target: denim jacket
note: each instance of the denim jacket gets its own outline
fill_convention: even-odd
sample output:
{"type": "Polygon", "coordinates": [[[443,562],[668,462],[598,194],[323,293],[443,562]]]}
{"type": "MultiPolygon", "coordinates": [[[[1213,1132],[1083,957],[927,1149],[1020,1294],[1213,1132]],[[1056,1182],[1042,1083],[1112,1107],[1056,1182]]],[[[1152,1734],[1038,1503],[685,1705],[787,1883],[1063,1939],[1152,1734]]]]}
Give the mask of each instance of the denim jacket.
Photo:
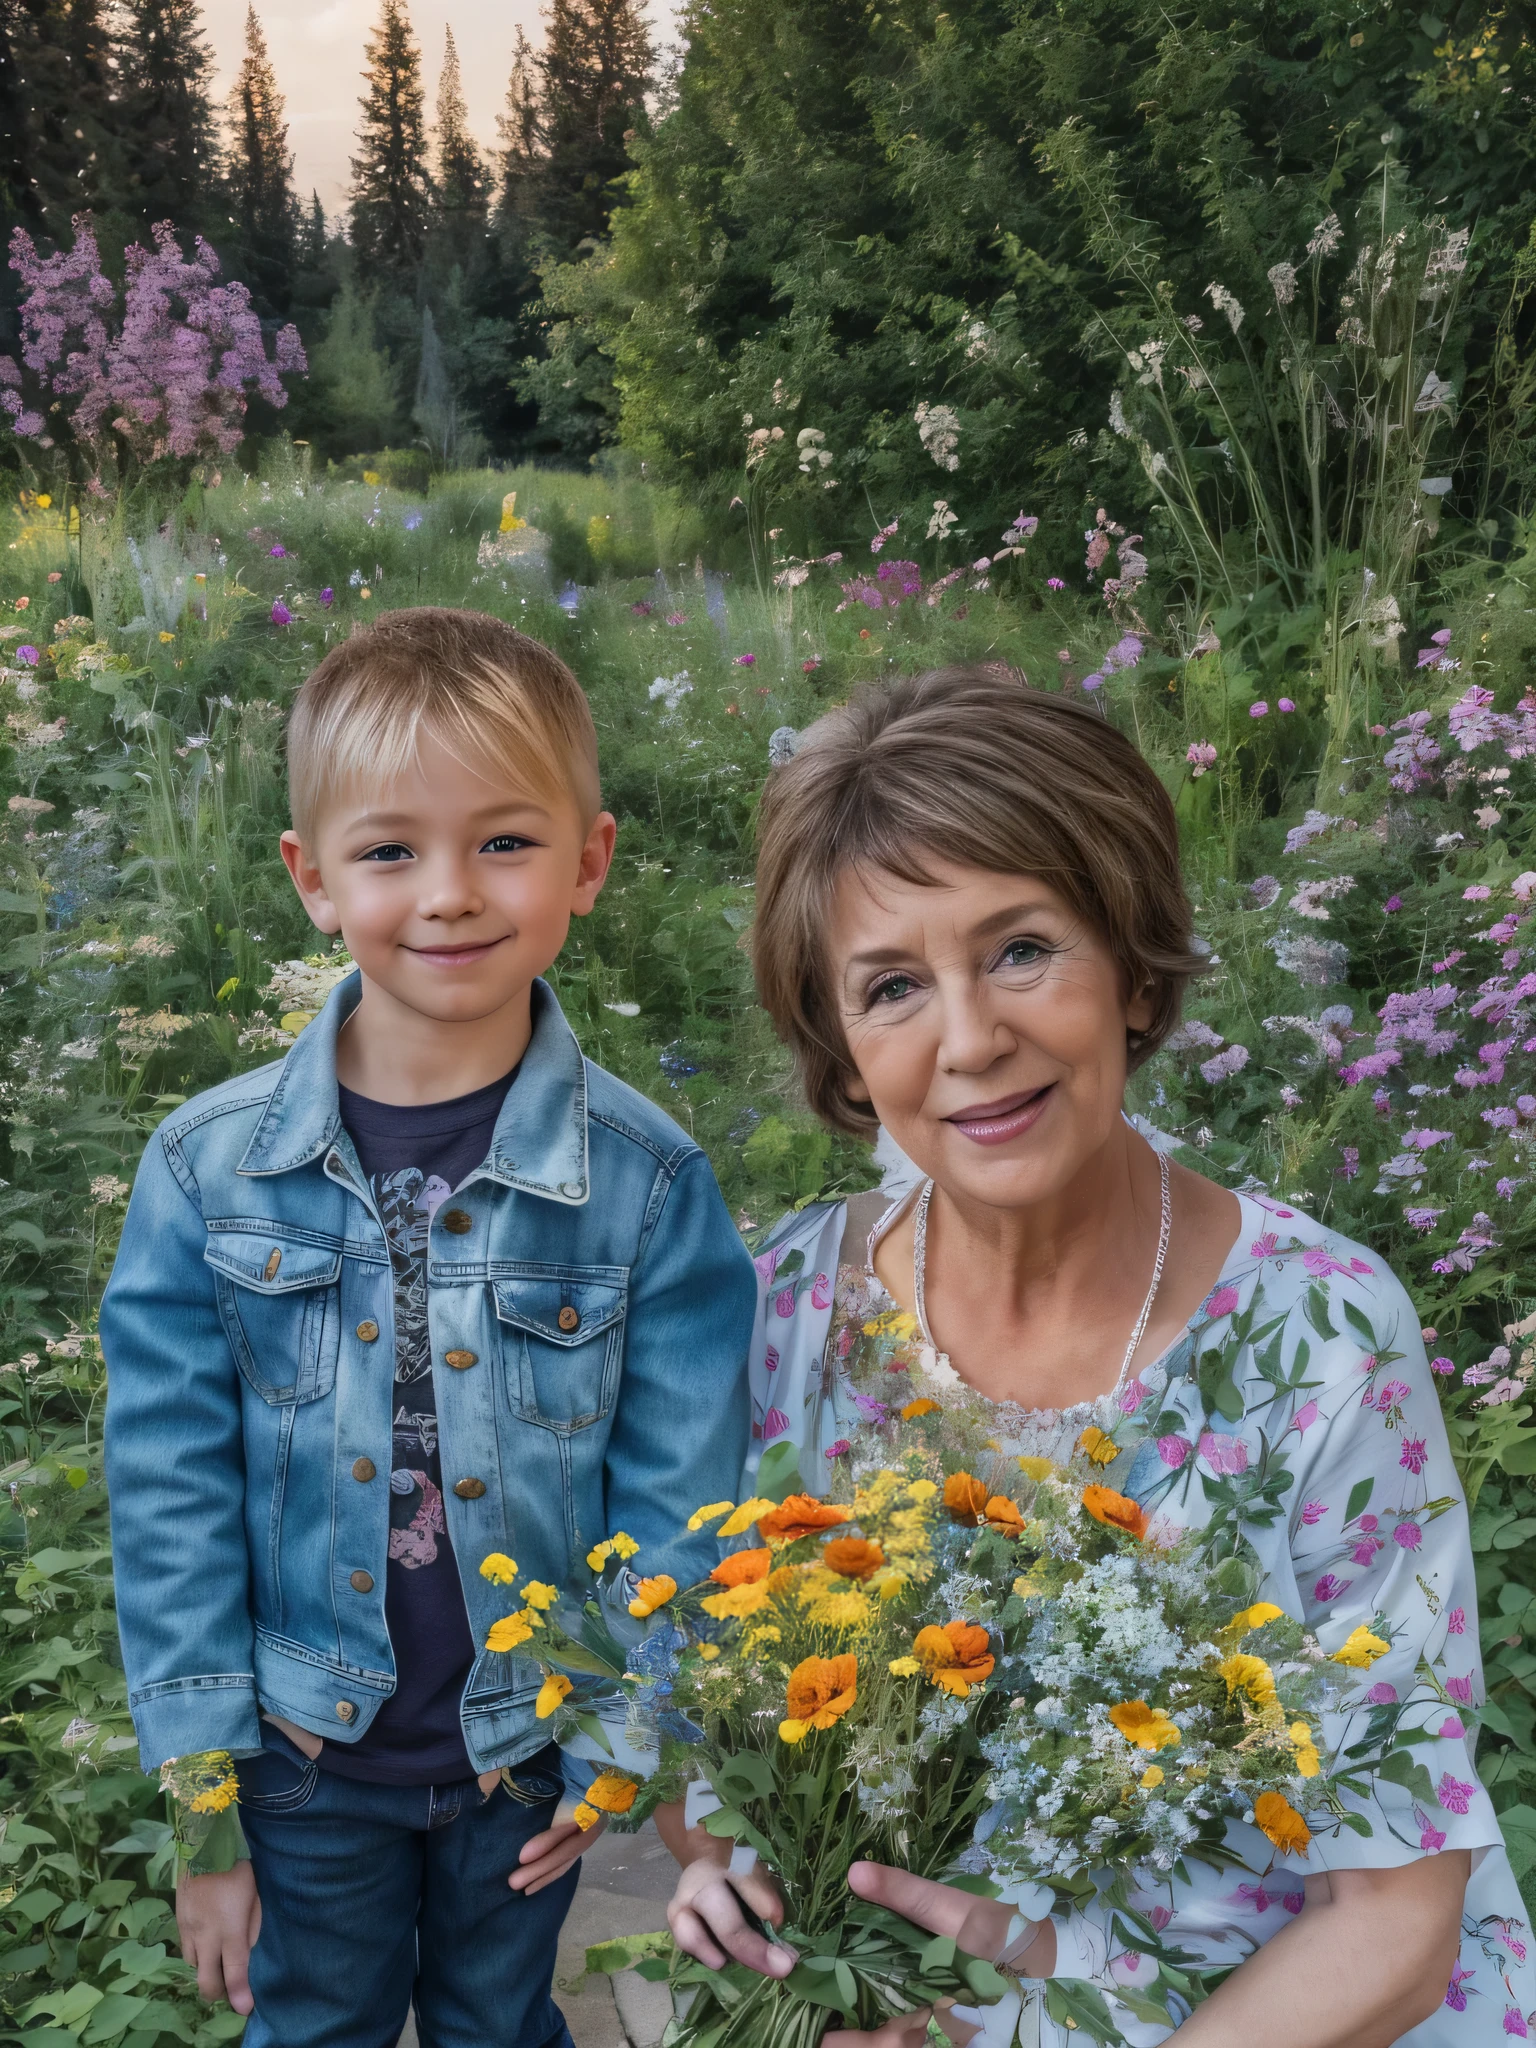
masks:
{"type": "MultiPolygon", "coordinates": [[[[120,1635],[144,1769],[186,1752],[260,1749],[259,1714],[279,1715],[332,1742],[356,1741],[395,1686],[385,1607],[394,1361],[392,1271],[383,1228],[337,1106],[336,1036],[361,993],[358,975],[344,981],[283,1060],[204,1092],[161,1124],[143,1155],[99,1325],[108,1371],[106,1446],[120,1635]]],[[[621,1528],[639,1542],[635,1570],[695,1581],[719,1558],[714,1539],[684,1530],[699,1503],[734,1493],[749,1433],[745,1362],[754,1319],[755,1275],[704,1154],[662,1111],[583,1057],[550,989],[535,984],[533,1036],[484,1162],[433,1216],[428,1249],[428,1310],[449,1531],[475,1641],[517,1600],[477,1571],[488,1552],[510,1554],[526,1579],[565,1583],[592,1544],[621,1528]]],[[[460,1708],[469,1755],[477,1772],[522,1760],[548,1739],[533,1710],[541,1672],[524,1657],[481,1653],[460,1708]]]]}

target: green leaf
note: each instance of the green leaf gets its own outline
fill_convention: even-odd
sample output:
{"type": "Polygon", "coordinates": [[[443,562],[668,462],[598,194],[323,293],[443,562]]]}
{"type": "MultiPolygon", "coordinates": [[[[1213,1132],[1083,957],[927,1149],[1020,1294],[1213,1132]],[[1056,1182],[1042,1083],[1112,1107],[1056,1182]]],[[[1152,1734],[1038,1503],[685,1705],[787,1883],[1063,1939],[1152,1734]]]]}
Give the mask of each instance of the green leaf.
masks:
{"type": "Polygon", "coordinates": [[[1345,1297],[1342,1303],[1345,1320],[1366,1345],[1368,1351],[1374,1353],[1379,1349],[1373,1325],[1356,1304],[1345,1297]]]}
{"type": "Polygon", "coordinates": [[[919,1968],[925,1976],[950,1968],[954,1963],[957,1951],[957,1944],[954,1938],[940,1935],[931,1940],[921,1951],[919,1957],[919,1968]]]}
{"type": "Polygon", "coordinates": [[[786,1978],[782,1980],[784,1987],[793,1995],[808,2003],[844,2012],[851,2011],[851,2001],[845,2001],[841,1988],[835,1981],[828,1983],[824,1974],[815,1972],[802,1963],[786,1978]]]}
{"type": "Polygon", "coordinates": [[[1536,1807],[1522,1803],[1505,1809],[1497,1816],[1516,1879],[1521,1880],[1536,1864],[1536,1807]]]}
{"type": "MultiPolygon", "coordinates": [[[[650,1962],[670,1957],[673,1951],[672,1937],[667,1930],[645,1932],[612,1938],[588,1947],[585,1952],[585,1970],[588,1975],[609,1975],[650,1962]]],[[[667,1973],[666,1963],[661,1961],[660,1976],[665,1977],[667,1973]]]]}
{"type": "Polygon", "coordinates": [[[20,2015],[24,2021],[43,2016],[52,2017],[61,2027],[72,2028],[82,2021],[102,2001],[104,1994],[98,1987],[85,1982],[77,1982],[65,1989],[49,1993],[33,2000],[20,2015]]]}
{"type": "Polygon", "coordinates": [[[974,1996],[980,2003],[994,2003],[1006,1995],[1011,1988],[1007,1979],[989,1961],[962,1952],[957,1958],[959,1973],[974,1996]]]}
{"type": "Polygon", "coordinates": [[[1367,1477],[1356,1482],[1351,1489],[1346,1505],[1345,1526],[1352,1524],[1365,1509],[1371,1499],[1374,1487],[1374,1478],[1367,1477]]]}
{"type": "Polygon", "coordinates": [[[1389,1753],[1379,1767],[1379,1777],[1402,1786],[1411,1791],[1422,1803],[1438,1805],[1432,1782],[1425,1767],[1401,1749],[1389,1753]]]}
{"type": "Polygon", "coordinates": [[[780,1503],[800,1489],[803,1483],[799,1467],[799,1453],[797,1447],[785,1437],[769,1447],[762,1455],[754,1483],[755,1490],[760,1495],[780,1503]]]}
{"type": "Polygon", "coordinates": [[[1309,1287],[1305,1300],[1305,1314],[1307,1319],[1324,1339],[1333,1339],[1339,1334],[1329,1319],[1327,1292],[1315,1282],[1309,1287]]]}

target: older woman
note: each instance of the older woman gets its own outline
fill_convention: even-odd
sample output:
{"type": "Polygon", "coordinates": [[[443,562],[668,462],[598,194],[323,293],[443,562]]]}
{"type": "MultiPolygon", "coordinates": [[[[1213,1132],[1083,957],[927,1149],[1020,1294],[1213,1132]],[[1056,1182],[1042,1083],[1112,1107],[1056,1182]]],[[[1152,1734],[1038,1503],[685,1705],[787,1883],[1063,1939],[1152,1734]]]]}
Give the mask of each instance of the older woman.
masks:
{"type": "MultiPolygon", "coordinates": [[[[1318,1825],[1306,1853],[1282,1858],[1257,1828],[1231,1821],[1226,1842],[1240,1868],[1133,1872],[1131,1900],[1176,1942],[1233,1972],[1179,2029],[1193,2048],[1449,2048],[1529,2035],[1536,2005],[1525,1912],[1472,1758],[1471,1716],[1482,1687],[1467,1515],[1412,1305],[1381,1260],[1279,1203],[1232,1194],[1156,1151],[1122,1113],[1127,1076],[1176,1026],[1185,982],[1198,970],[1170,800],[1134,747],[1099,715],[992,670],[951,669],[871,692],[821,721],[770,781],[762,810],[755,959],[760,991],[819,1115],[844,1132],[886,1132],[920,1173],[906,1196],[811,1208],[784,1222],[760,1257],[766,1323],[753,1368],[758,1436],[796,1441],[804,1482],[815,1488],[861,1418],[861,1386],[904,1366],[916,1392],[959,1382],[988,1404],[1005,1450],[1064,1457],[1092,1423],[1127,1452],[1121,1487],[1175,1528],[1231,1516],[1265,1571],[1264,1591],[1334,1651],[1364,1625],[1386,1644],[1362,1712],[1402,1704],[1424,1772],[1353,1801],[1362,1827],[1318,1825]],[[1221,1389],[1199,1372],[1200,1336],[1261,1303],[1259,1349],[1244,1341],[1221,1389]]],[[[1102,1913],[1021,1922],[1009,1907],[874,1865],[857,1865],[853,1888],[1006,1963],[1026,1983],[985,2037],[1066,2043],[1029,1979],[1089,1978],[1113,2001],[1138,1973],[1102,1913]]],[[[761,1873],[733,1875],[698,1833],[676,1843],[686,1859],[671,1920],[681,1946],[716,1967],[726,1952],[778,1975],[790,1964],[745,1923],[739,1902],[776,1919],[778,1900],[761,1873]]],[[[872,2034],[832,2031],[824,2048],[912,2048],[928,2036],[922,2014],[872,2034]]],[[[1169,2038],[1123,2002],[1111,2005],[1132,2048],[1169,2038]]]]}

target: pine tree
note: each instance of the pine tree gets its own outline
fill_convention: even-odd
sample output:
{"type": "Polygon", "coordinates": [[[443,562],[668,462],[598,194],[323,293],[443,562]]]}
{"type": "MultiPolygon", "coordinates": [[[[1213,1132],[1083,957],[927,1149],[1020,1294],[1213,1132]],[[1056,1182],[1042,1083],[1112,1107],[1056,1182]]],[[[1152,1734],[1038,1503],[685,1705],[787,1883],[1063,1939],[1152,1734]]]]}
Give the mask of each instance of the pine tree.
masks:
{"type": "Polygon", "coordinates": [[[517,27],[512,70],[508,85],[506,111],[496,119],[502,146],[498,154],[497,226],[509,251],[522,245],[525,228],[534,214],[536,184],[542,161],[542,141],[539,118],[541,83],[537,57],[521,26],[517,27]]]}
{"type": "Polygon", "coordinates": [[[552,0],[545,49],[537,61],[540,78],[539,127],[542,146],[535,207],[541,237],[552,255],[569,258],[584,241],[602,239],[613,203],[612,182],[631,167],[626,138],[642,122],[653,57],[648,30],[636,0],[552,0]]]}
{"type": "Polygon", "coordinates": [[[317,271],[325,267],[328,250],[328,232],[326,216],[318,191],[312,190],[310,206],[302,218],[298,232],[296,255],[298,265],[306,270],[317,271]]]}
{"type": "Polygon", "coordinates": [[[446,30],[445,55],[437,93],[435,133],[436,183],[432,238],[436,267],[446,274],[456,267],[467,274],[477,269],[483,259],[489,204],[487,173],[479,148],[470,134],[458,57],[451,27],[446,30]]]}
{"type": "Polygon", "coordinates": [[[292,164],[284,107],[254,3],[248,7],[245,56],[229,99],[230,146],[228,176],[231,212],[237,228],[246,280],[274,311],[285,312],[290,302],[296,251],[297,212],[292,183],[292,164]]]}
{"type": "Polygon", "coordinates": [[[111,46],[101,0],[7,0],[6,25],[16,70],[20,128],[8,139],[7,154],[18,156],[23,184],[13,201],[21,222],[68,246],[72,216],[85,209],[99,214],[113,206],[121,176],[118,109],[114,105],[111,46]]]}
{"type": "Polygon", "coordinates": [[[119,37],[120,107],[125,164],[121,201],[146,230],[167,218],[180,230],[218,235],[229,221],[223,198],[215,122],[206,84],[213,59],[204,41],[198,0],[126,0],[119,37]]]}
{"type": "Polygon", "coordinates": [[[403,0],[384,0],[380,20],[366,46],[367,67],[359,136],[359,154],[352,159],[351,240],[364,268],[414,274],[421,265],[429,224],[433,188],[426,163],[426,141],[420,59],[403,0]]]}

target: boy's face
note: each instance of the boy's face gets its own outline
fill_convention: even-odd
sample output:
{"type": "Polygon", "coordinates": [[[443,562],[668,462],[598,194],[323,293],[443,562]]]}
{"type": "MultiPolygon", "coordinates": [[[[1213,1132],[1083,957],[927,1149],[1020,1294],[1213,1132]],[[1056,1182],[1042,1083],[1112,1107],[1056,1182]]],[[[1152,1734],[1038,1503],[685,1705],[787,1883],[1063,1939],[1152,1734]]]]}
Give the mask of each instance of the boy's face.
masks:
{"type": "Polygon", "coordinates": [[[587,827],[572,796],[538,797],[464,765],[429,737],[422,742],[418,767],[391,785],[340,795],[321,818],[308,847],[291,831],[282,834],[282,854],[309,915],[321,931],[340,934],[366,979],[410,1011],[441,1022],[477,1022],[516,1002],[560,954],[572,917],[589,914],[608,874],[617,826],[606,812],[587,827]]]}

